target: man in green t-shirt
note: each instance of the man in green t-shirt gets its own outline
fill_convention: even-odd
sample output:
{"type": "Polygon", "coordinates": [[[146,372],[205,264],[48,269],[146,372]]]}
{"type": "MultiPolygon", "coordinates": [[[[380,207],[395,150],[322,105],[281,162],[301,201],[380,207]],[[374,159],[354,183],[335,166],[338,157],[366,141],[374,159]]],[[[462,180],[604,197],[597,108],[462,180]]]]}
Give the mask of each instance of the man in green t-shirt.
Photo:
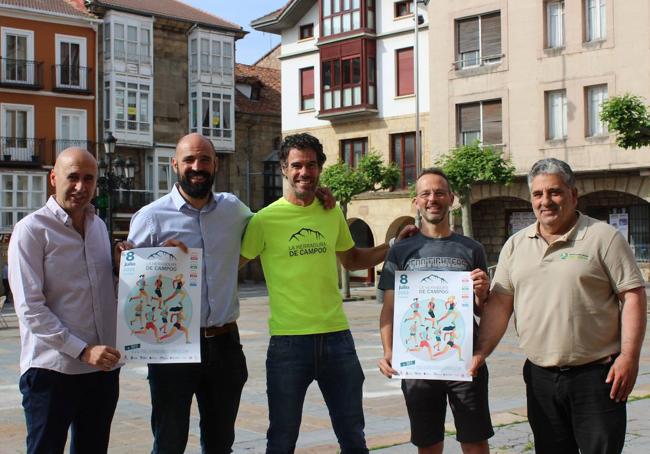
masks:
{"type": "Polygon", "coordinates": [[[314,202],[315,192],[326,156],[319,141],[308,133],[287,136],[281,147],[280,158],[283,175],[287,179],[288,189],[283,197],[255,214],[249,223],[243,239],[240,264],[260,255],[269,292],[270,314],[269,324],[271,337],[267,354],[267,389],[270,425],[267,434],[267,453],[293,453],[298,435],[306,389],[316,379],[323,394],[342,453],[368,453],[365,441],[362,396],[363,373],[358,359],[338,288],[337,257],[347,269],[365,269],[382,262],[388,250],[387,244],[371,248],[356,248],[345,219],[339,207],[329,210],[314,202]]]}

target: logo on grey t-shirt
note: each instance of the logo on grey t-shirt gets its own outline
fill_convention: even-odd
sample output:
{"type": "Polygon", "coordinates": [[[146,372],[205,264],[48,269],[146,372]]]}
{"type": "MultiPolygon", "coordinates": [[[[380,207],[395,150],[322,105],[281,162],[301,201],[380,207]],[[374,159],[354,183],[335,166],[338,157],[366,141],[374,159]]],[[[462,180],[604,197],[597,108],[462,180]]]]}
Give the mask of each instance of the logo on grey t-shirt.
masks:
{"type": "Polygon", "coordinates": [[[468,269],[468,264],[464,259],[456,257],[446,257],[437,256],[433,257],[412,258],[407,261],[405,269],[412,271],[425,271],[435,269],[450,271],[464,271],[468,269]]]}

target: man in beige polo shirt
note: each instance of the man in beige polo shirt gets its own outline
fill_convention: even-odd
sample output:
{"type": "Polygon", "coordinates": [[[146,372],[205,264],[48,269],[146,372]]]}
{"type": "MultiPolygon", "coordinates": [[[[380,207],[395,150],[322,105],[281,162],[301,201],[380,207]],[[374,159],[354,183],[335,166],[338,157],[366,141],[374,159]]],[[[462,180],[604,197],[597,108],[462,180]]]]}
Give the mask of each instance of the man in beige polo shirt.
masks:
{"type": "Polygon", "coordinates": [[[611,226],[576,211],[578,196],[573,172],[565,162],[550,157],[535,163],[528,176],[532,205],[538,222],[510,237],[501,251],[490,294],[482,316],[479,340],[470,372],[474,373],[500,341],[514,312],[520,344],[528,357],[523,372],[527,390],[528,416],[535,439],[536,453],[620,453],[623,447],[626,423],[626,400],[633,388],[637,377],[640,351],[646,327],[646,305],[645,284],[627,241],[611,226]]]}

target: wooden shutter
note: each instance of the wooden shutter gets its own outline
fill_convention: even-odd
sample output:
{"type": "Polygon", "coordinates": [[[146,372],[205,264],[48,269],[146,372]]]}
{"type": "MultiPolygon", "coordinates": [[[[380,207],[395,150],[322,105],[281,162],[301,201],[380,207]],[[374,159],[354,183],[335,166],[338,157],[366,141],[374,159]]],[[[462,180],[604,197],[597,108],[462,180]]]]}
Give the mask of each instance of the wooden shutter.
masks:
{"type": "Polygon", "coordinates": [[[397,95],[400,96],[412,94],[414,93],[414,71],[413,48],[407,48],[396,51],[397,69],[397,95]]]}
{"type": "Polygon", "coordinates": [[[482,56],[483,58],[490,57],[496,57],[501,55],[501,33],[500,12],[492,14],[481,16],[481,40],[482,56]]]}
{"type": "Polygon", "coordinates": [[[467,104],[459,106],[459,123],[460,121],[459,130],[460,133],[471,131],[480,131],[480,103],[475,103],[473,104],[467,104]]]}
{"type": "Polygon", "coordinates": [[[458,35],[457,39],[458,43],[458,52],[459,54],[467,52],[478,51],[479,49],[479,26],[478,17],[457,21],[457,31],[458,35]]]}
{"type": "Polygon", "coordinates": [[[304,100],[304,98],[309,98],[313,97],[314,93],[314,67],[309,68],[301,69],[301,96],[304,100]]]}
{"type": "Polygon", "coordinates": [[[493,100],[484,102],[483,103],[483,144],[502,144],[502,105],[501,100],[493,100]]]}

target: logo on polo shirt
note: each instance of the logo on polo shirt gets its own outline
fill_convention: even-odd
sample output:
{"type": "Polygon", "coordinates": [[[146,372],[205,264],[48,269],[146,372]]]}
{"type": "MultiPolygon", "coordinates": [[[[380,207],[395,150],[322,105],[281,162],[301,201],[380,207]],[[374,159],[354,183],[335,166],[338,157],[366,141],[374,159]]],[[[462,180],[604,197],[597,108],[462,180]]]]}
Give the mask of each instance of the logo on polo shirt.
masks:
{"type": "Polygon", "coordinates": [[[589,256],[585,254],[573,253],[568,253],[564,252],[560,254],[560,260],[572,260],[587,261],[589,260],[589,256]]]}
{"type": "Polygon", "coordinates": [[[325,254],[327,251],[327,244],[324,235],[317,230],[303,227],[291,235],[288,241],[289,243],[288,247],[289,257],[295,257],[317,254],[325,254]]]}

